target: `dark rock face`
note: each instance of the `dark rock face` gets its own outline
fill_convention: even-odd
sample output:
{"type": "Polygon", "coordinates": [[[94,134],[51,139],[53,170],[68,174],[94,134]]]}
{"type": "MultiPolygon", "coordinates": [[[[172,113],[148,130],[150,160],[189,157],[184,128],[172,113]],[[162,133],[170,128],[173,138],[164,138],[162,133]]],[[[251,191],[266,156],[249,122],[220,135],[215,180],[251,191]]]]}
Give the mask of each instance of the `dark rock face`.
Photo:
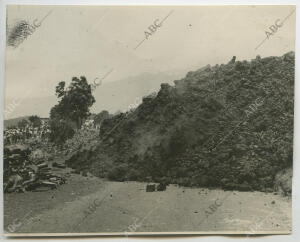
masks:
{"type": "Polygon", "coordinates": [[[147,98],[132,112],[117,115],[104,121],[101,127],[98,148],[91,150],[83,150],[74,155],[67,163],[72,166],[88,166],[90,171],[98,176],[121,180],[128,180],[145,181],[146,177],[151,177],[152,181],[159,182],[166,181],[184,186],[222,187],[228,189],[245,190],[265,190],[274,187],[274,179],[278,172],[292,165],[293,149],[293,115],[294,93],[294,53],[290,52],[280,57],[257,58],[251,61],[236,61],[235,58],[226,65],[207,66],[195,71],[190,71],[184,79],[175,81],[175,86],[161,83],[161,89],[155,97],[147,98]]]}

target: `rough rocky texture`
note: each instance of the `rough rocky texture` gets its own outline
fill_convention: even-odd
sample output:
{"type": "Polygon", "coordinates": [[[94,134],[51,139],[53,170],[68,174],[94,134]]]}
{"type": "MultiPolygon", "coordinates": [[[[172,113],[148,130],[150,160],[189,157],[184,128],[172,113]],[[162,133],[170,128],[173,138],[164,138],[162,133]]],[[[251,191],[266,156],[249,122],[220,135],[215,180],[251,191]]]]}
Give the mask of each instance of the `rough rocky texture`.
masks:
{"type": "Polygon", "coordinates": [[[41,187],[46,187],[54,189],[59,185],[65,183],[65,178],[61,176],[52,173],[52,170],[45,161],[45,157],[41,158],[42,157],[32,156],[32,151],[28,148],[19,148],[13,148],[15,149],[7,148],[4,149],[4,174],[3,178],[4,184],[3,188],[4,192],[23,192],[28,191],[35,190],[41,187]]]}
{"type": "Polygon", "coordinates": [[[85,168],[98,176],[120,181],[126,180],[153,181],[160,182],[175,183],[186,186],[221,187],[225,189],[252,190],[264,190],[273,189],[276,174],[286,168],[292,166],[293,148],[293,112],[294,90],[294,53],[290,52],[280,57],[257,58],[249,62],[232,60],[226,65],[207,66],[193,72],[189,72],[184,79],[174,81],[175,85],[161,84],[161,88],[156,96],[144,98],[143,103],[132,112],[122,113],[104,121],[101,127],[99,141],[96,148],[82,149],[73,155],[66,163],[70,166],[78,169],[85,168]]]}

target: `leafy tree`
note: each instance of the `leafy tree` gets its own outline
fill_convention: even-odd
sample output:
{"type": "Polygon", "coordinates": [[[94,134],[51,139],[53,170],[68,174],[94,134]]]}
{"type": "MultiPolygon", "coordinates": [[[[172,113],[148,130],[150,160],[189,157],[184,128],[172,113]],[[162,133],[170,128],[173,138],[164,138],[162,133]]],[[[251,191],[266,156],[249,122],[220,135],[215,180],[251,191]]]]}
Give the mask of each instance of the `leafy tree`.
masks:
{"type": "Polygon", "coordinates": [[[57,85],[56,90],[56,96],[60,99],[58,104],[53,107],[50,112],[50,119],[64,120],[67,122],[71,121],[76,123],[77,128],[80,128],[84,119],[86,119],[90,115],[89,108],[94,104],[95,100],[92,94],[91,87],[84,76],[81,76],[80,79],[76,77],[73,77],[71,82],[68,88],[65,87],[65,82],[61,82],[57,85]]]}
{"type": "Polygon", "coordinates": [[[67,139],[72,138],[75,133],[75,132],[71,124],[71,123],[68,122],[64,120],[51,119],[50,122],[50,131],[51,129],[50,136],[50,140],[55,143],[59,145],[62,145],[67,139]]]}
{"type": "Polygon", "coordinates": [[[27,124],[29,124],[28,120],[24,119],[22,119],[22,120],[18,122],[17,126],[20,128],[25,128],[27,124]]]}
{"type": "Polygon", "coordinates": [[[34,127],[40,127],[42,123],[41,118],[35,115],[31,116],[28,118],[31,123],[33,126],[34,127]]]}
{"type": "Polygon", "coordinates": [[[86,78],[82,76],[81,78],[73,77],[71,83],[67,88],[65,82],[60,82],[56,87],[55,91],[56,95],[59,99],[59,103],[53,107],[50,112],[50,132],[51,130],[50,139],[51,141],[57,144],[62,144],[69,138],[73,137],[76,128],[80,128],[83,122],[90,114],[89,109],[95,101],[91,91],[91,85],[88,84],[86,78]]]}
{"type": "Polygon", "coordinates": [[[56,87],[56,94],[58,98],[59,98],[65,95],[65,82],[60,82],[56,87]]]}
{"type": "Polygon", "coordinates": [[[110,116],[108,111],[105,110],[101,112],[94,117],[94,123],[97,124],[101,124],[101,123],[104,119],[108,119],[110,116]]]}

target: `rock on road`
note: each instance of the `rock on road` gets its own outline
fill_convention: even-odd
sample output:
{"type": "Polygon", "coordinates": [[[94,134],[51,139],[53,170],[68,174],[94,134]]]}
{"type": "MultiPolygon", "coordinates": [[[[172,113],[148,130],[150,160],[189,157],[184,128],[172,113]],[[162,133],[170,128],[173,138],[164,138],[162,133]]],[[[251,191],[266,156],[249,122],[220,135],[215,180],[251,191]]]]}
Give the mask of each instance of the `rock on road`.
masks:
{"type": "MultiPolygon", "coordinates": [[[[77,192],[78,195],[69,201],[60,199],[57,203],[46,198],[40,198],[40,202],[44,207],[24,221],[15,214],[6,214],[6,219],[18,218],[21,222],[21,226],[15,231],[15,235],[29,234],[62,233],[66,234],[83,233],[117,233],[125,235],[132,232],[198,232],[231,232],[248,231],[248,233],[270,231],[277,233],[289,233],[291,228],[291,200],[277,195],[258,192],[244,192],[202,189],[198,188],[185,188],[172,185],[168,186],[166,191],[160,192],[145,192],[146,183],[132,182],[110,182],[94,178],[101,183],[96,182],[90,192],[77,192]],[[218,204],[213,210],[209,210],[212,204],[218,204]],[[94,208],[89,209],[90,205],[94,208]]],[[[5,199],[5,208],[12,206],[18,201],[19,206],[24,206],[20,194],[10,194],[5,199]]],[[[76,188],[76,182],[73,178],[73,191],[86,189],[89,185],[89,181],[76,188]]],[[[26,196],[43,195],[51,192],[41,192],[37,195],[30,192],[22,195],[26,205],[26,196]]],[[[56,190],[51,196],[59,197],[60,193],[67,194],[62,190],[56,190]]]]}

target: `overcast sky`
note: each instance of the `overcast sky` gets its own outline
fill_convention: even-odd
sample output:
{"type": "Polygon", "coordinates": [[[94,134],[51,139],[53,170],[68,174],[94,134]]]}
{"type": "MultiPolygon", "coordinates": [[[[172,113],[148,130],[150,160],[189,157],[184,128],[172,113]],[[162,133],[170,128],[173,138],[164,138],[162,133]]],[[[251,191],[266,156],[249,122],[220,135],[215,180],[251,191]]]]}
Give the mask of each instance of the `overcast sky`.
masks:
{"type": "Polygon", "coordinates": [[[40,97],[53,95],[55,87],[59,81],[70,81],[73,76],[86,76],[89,82],[97,77],[101,78],[108,72],[113,69],[103,82],[110,82],[131,76],[135,76],[145,72],[166,72],[170,73],[196,66],[200,67],[207,64],[227,63],[234,55],[240,60],[251,60],[258,54],[263,57],[272,55],[277,56],[294,50],[295,32],[295,12],[290,16],[279,29],[255,51],[255,47],[267,36],[265,32],[277,19],[281,21],[294,10],[294,6],[265,6],[187,7],[149,7],[51,6],[22,6],[10,5],[7,12],[8,30],[19,20],[26,20],[33,23],[35,19],[41,20],[48,14],[43,23],[16,48],[8,46],[6,50],[6,97],[23,97],[29,93],[31,97],[40,97]],[[158,29],[135,50],[134,48],[145,38],[145,31],[157,19],[156,23],[162,21],[167,15],[168,17],[158,29]]]}

